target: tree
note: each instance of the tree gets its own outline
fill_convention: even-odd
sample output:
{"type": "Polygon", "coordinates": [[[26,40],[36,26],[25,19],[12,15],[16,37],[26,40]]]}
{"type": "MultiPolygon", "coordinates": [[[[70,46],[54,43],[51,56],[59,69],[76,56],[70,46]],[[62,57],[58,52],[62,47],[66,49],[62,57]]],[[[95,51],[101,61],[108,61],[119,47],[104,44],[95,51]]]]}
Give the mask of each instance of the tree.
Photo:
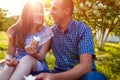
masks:
{"type": "Polygon", "coordinates": [[[16,17],[18,18],[18,16],[16,16],[7,17],[8,11],[9,10],[4,10],[0,8],[0,31],[6,31],[8,28],[9,27],[15,23],[16,21],[16,17]]]}
{"type": "Polygon", "coordinates": [[[4,19],[6,14],[5,13],[0,7],[0,31],[3,25],[3,19],[4,19]]]}
{"type": "Polygon", "coordinates": [[[46,25],[50,26],[54,25],[53,24],[52,16],[50,15],[51,7],[53,0],[43,0],[44,4],[44,9],[45,7],[44,11],[45,9],[45,16],[44,21],[46,25]]]}
{"type": "MultiPolygon", "coordinates": [[[[84,21],[85,23],[91,27],[94,33],[94,36],[97,32],[98,36],[98,44],[99,48],[103,48],[104,45],[108,37],[111,32],[115,32],[115,29],[119,27],[117,27],[118,25],[119,23],[120,25],[120,4],[119,0],[108,0],[110,1],[106,0],[73,0],[75,4],[75,11],[73,16],[75,19],[84,21]]],[[[120,32],[119,30],[118,32],[120,32]]]]}

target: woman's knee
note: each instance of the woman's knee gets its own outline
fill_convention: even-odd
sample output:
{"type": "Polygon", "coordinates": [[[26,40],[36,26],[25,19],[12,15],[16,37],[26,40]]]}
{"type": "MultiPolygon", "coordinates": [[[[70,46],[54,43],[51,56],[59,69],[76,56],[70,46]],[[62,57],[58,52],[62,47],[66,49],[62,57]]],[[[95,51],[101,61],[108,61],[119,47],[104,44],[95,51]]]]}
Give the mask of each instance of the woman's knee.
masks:
{"type": "Polygon", "coordinates": [[[33,71],[35,69],[36,71],[37,64],[37,60],[32,57],[33,56],[27,55],[23,57],[20,61],[19,65],[25,65],[25,64],[32,67],[33,71]]]}
{"type": "Polygon", "coordinates": [[[90,72],[84,75],[81,80],[107,80],[107,77],[105,76],[106,75],[100,72],[92,71],[94,72],[90,72]]]}
{"type": "Polygon", "coordinates": [[[28,55],[24,56],[20,61],[29,62],[33,61],[34,59],[32,56],[28,55]]]}

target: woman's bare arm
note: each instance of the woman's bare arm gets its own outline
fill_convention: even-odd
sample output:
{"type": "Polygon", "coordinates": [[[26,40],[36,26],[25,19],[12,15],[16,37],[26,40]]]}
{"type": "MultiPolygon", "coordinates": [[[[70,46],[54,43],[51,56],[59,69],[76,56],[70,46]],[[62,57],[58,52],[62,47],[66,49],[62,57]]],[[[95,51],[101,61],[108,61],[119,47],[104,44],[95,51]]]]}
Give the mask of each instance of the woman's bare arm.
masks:
{"type": "Polygon", "coordinates": [[[6,57],[9,56],[7,57],[13,58],[14,57],[16,52],[16,48],[14,38],[13,36],[15,31],[15,27],[13,26],[14,27],[10,27],[7,32],[8,39],[9,43],[8,41],[8,47],[6,57]]]}
{"type": "Polygon", "coordinates": [[[40,50],[39,53],[36,53],[32,56],[35,58],[40,61],[45,59],[45,57],[47,53],[50,49],[50,47],[51,39],[49,40],[44,44],[42,45],[40,50]]]}

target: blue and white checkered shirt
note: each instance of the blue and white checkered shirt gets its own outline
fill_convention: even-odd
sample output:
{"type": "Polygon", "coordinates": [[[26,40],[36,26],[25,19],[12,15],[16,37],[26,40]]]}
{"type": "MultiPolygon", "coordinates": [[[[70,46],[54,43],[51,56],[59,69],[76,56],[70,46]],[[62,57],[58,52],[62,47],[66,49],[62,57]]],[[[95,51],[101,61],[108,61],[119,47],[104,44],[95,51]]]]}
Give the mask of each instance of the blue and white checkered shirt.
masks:
{"type": "MultiPolygon", "coordinates": [[[[72,19],[64,33],[58,28],[58,25],[55,25],[52,30],[53,30],[54,35],[52,41],[52,49],[54,56],[55,54],[56,61],[55,66],[59,69],[64,70],[68,70],[72,68],[81,62],[79,60],[79,56],[82,54],[90,54],[94,55],[94,45],[92,35],[91,29],[86,25],[82,22],[77,21],[73,20],[72,19]]],[[[94,61],[93,59],[93,64],[92,64],[93,69],[96,69],[94,62],[94,61]]]]}

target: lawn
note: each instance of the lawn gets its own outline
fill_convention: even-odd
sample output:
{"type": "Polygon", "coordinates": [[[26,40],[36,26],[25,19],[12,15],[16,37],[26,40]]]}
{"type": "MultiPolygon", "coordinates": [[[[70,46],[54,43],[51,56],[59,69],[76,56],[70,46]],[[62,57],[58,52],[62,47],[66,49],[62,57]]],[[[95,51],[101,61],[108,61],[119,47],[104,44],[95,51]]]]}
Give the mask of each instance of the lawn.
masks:
{"type": "MultiPolygon", "coordinates": [[[[96,62],[97,70],[105,74],[107,75],[105,76],[107,76],[109,80],[120,80],[120,43],[108,43],[108,41],[105,45],[103,50],[97,50],[99,49],[95,48],[95,53],[96,51],[97,58],[95,62],[96,62]]],[[[8,40],[6,35],[5,32],[0,32],[0,59],[3,59],[5,55],[7,48],[8,40]]],[[[47,54],[46,58],[49,68],[53,68],[54,67],[55,59],[53,55],[52,56],[52,51],[50,51],[50,54],[47,54]]]]}
{"type": "Polygon", "coordinates": [[[104,50],[98,51],[97,54],[98,56],[99,54],[98,58],[100,59],[96,60],[97,66],[98,71],[100,71],[106,74],[109,79],[110,80],[120,80],[120,44],[118,43],[106,43],[104,47],[104,50]]]}
{"type": "Polygon", "coordinates": [[[0,59],[3,59],[5,55],[7,49],[8,41],[8,40],[7,36],[5,32],[0,31],[0,59]]]}
{"type": "Polygon", "coordinates": [[[5,32],[0,31],[0,50],[3,49],[7,49],[8,41],[8,40],[7,36],[5,32]]]}

